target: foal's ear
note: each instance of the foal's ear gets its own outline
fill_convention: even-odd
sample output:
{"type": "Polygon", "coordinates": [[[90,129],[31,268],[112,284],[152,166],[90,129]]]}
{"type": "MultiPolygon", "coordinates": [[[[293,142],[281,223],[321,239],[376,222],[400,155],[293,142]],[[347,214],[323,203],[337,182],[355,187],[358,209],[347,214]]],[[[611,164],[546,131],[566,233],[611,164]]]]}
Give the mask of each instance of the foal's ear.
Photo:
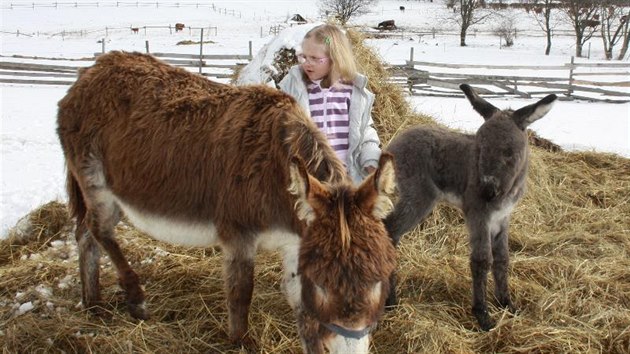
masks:
{"type": "Polygon", "coordinates": [[[531,124],[544,116],[549,112],[557,98],[556,94],[550,94],[542,99],[536,103],[529,105],[519,109],[513,113],[513,119],[519,128],[524,130],[531,124]]]}
{"type": "Polygon", "coordinates": [[[379,166],[359,187],[357,191],[357,203],[363,210],[367,209],[375,217],[379,219],[383,219],[393,210],[393,197],[397,187],[394,168],[394,158],[390,153],[383,152],[379,160],[379,166]]]}
{"type": "Polygon", "coordinates": [[[459,86],[472,105],[475,110],[486,120],[493,116],[499,109],[494,106],[478,95],[472,88],[472,87],[466,84],[462,84],[459,86]]]}
{"type": "Polygon", "coordinates": [[[308,224],[315,219],[315,214],[309,200],[313,194],[323,189],[321,183],[307,172],[304,162],[300,157],[296,155],[292,159],[289,167],[290,179],[288,191],[297,197],[295,205],[296,212],[299,219],[304,221],[308,224]]]}

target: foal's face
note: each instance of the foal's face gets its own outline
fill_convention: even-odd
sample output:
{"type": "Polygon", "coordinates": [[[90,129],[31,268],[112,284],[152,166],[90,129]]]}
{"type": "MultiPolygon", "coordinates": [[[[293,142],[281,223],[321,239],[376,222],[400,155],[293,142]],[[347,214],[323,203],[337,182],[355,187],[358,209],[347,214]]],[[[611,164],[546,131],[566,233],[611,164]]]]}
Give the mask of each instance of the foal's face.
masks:
{"type": "Polygon", "coordinates": [[[515,124],[511,116],[513,112],[509,111],[498,111],[479,128],[476,135],[477,145],[479,149],[478,162],[479,177],[483,188],[483,193],[486,199],[492,199],[510,189],[514,183],[515,179],[526,166],[527,160],[527,134],[515,124]]]}
{"type": "Polygon", "coordinates": [[[391,211],[392,204],[388,195],[394,190],[393,164],[390,157],[381,160],[381,167],[360,186],[356,188],[348,184],[332,186],[320,183],[309,175],[304,198],[298,200],[298,213],[303,216],[308,226],[301,242],[299,261],[299,272],[302,284],[301,300],[304,311],[311,319],[319,337],[331,352],[366,352],[369,345],[369,332],[375,325],[383,310],[389,287],[389,278],[395,267],[395,250],[381,220],[391,211]]]}
{"type": "Polygon", "coordinates": [[[514,111],[510,109],[506,110],[500,110],[481,97],[468,84],[462,84],[460,87],[474,108],[485,120],[484,124],[478,130],[476,136],[476,142],[478,157],[478,171],[481,196],[487,200],[495,199],[511,189],[517,177],[526,166],[528,151],[527,146],[528,142],[526,128],[532,123],[546,115],[551,108],[557,96],[553,94],[547,96],[537,102],[514,111]]]}

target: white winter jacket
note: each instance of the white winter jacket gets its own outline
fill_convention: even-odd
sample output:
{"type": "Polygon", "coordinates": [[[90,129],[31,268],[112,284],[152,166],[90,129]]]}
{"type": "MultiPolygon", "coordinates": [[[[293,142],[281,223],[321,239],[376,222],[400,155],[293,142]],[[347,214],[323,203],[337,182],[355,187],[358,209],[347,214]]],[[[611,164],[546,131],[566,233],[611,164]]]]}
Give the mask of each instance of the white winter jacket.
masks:
{"type": "MultiPolygon", "coordinates": [[[[373,126],[371,112],[374,101],[374,94],[367,90],[367,78],[359,73],[353,82],[353,91],[351,97],[349,115],[349,146],[346,165],[353,182],[358,183],[367,176],[364,169],[369,166],[377,167],[381,152],[379,136],[373,126]]],[[[281,90],[293,96],[306,112],[310,114],[309,100],[306,83],[303,78],[303,73],[299,65],[294,65],[279,84],[281,90]]]]}

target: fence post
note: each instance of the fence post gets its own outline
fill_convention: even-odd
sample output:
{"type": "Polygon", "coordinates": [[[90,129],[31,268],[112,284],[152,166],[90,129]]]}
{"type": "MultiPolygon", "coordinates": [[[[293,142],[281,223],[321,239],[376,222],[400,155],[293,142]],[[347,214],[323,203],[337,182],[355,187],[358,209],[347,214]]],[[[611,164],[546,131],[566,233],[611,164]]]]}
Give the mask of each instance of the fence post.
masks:
{"type": "Polygon", "coordinates": [[[413,68],[414,54],[414,47],[411,47],[410,50],[410,56],[408,64],[407,64],[409,68],[413,68]]]}
{"type": "Polygon", "coordinates": [[[149,45],[149,41],[147,40],[145,40],[145,46],[147,55],[149,52],[150,54],[149,45]]]}
{"type": "Polygon", "coordinates": [[[572,85],[573,87],[573,80],[574,62],[574,56],[571,56],[570,70],[569,73],[569,84],[567,92],[567,97],[568,95],[570,98],[573,91],[572,85]]]}
{"type": "Polygon", "coordinates": [[[104,55],[105,51],[105,38],[102,38],[101,40],[102,48],[102,52],[104,55]]]}
{"type": "Polygon", "coordinates": [[[249,41],[249,60],[251,61],[253,59],[252,48],[252,41],[249,41]]]}
{"type": "Polygon", "coordinates": [[[202,72],[203,60],[203,44],[204,30],[205,29],[201,28],[200,43],[199,63],[199,74],[203,73],[202,72]]]}

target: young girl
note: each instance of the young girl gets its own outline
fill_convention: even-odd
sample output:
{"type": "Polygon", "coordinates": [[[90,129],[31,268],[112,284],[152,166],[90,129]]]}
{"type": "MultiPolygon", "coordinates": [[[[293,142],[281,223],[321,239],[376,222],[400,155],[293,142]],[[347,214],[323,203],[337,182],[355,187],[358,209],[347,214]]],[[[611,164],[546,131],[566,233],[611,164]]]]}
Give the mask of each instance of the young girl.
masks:
{"type": "Polygon", "coordinates": [[[339,157],[345,164],[351,177],[356,184],[376,168],[381,153],[380,142],[371,117],[374,95],[366,89],[367,78],[357,72],[356,66],[349,41],[343,32],[335,26],[326,24],[313,28],[306,34],[302,43],[302,54],[298,56],[300,64],[293,67],[279,84],[280,89],[293,96],[311,116],[321,131],[325,133],[331,145],[339,157]]]}

